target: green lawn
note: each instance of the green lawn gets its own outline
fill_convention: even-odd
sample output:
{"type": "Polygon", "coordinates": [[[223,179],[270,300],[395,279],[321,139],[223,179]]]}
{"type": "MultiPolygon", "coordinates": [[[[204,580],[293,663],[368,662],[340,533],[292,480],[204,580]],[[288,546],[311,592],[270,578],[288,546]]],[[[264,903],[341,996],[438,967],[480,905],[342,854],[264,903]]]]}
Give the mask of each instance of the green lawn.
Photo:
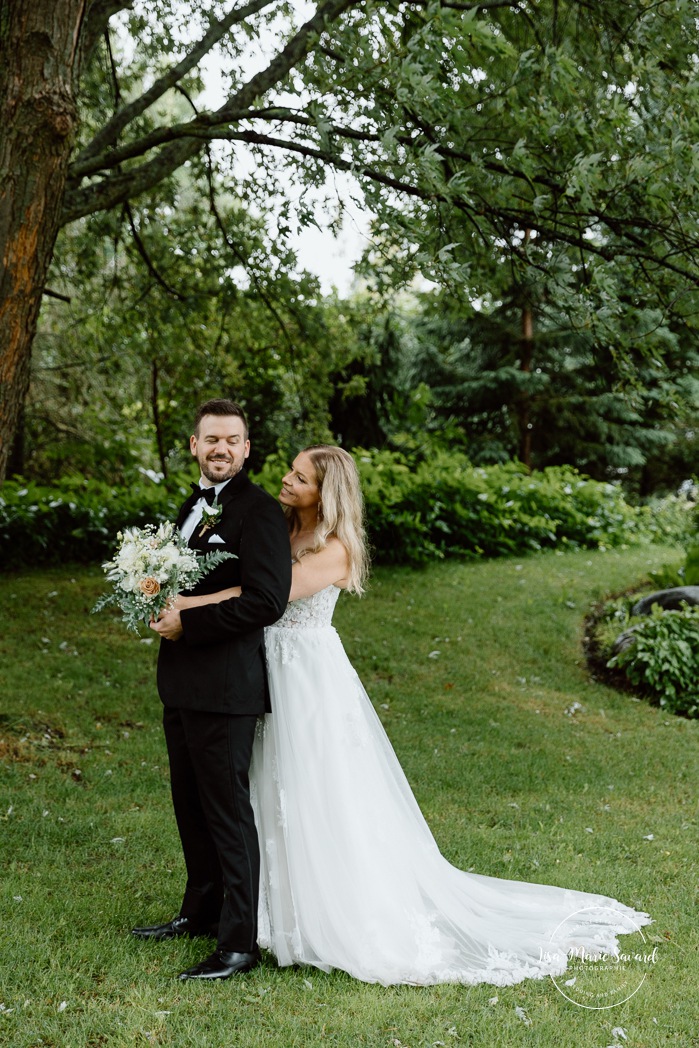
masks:
{"type": "Polygon", "coordinates": [[[380,988],[311,969],[277,969],[272,959],[245,977],[216,984],[178,984],[175,974],[205,954],[202,941],[149,944],[131,939],[130,926],[172,916],[178,908],[184,875],[171,811],[154,673],[156,646],[127,634],[110,613],[88,614],[103,585],[99,569],[71,568],[0,577],[0,1009],[0,1044],[14,1048],[154,1045],[211,1048],[284,1048],[328,1045],[409,1048],[532,1045],[584,1048],[699,1045],[697,891],[698,723],[678,719],[591,681],[581,654],[582,622],[590,601],[630,585],[679,553],[656,548],[437,565],[423,571],[377,569],[366,599],[341,599],[335,622],[390,735],[437,840],[450,862],[485,874],[551,883],[615,896],[655,916],[645,938],[659,949],[642,987],[629,1001],[606,1010],[582,1008],[566,1000],[549,978],[501,990],[493,987],[380,988]]]}

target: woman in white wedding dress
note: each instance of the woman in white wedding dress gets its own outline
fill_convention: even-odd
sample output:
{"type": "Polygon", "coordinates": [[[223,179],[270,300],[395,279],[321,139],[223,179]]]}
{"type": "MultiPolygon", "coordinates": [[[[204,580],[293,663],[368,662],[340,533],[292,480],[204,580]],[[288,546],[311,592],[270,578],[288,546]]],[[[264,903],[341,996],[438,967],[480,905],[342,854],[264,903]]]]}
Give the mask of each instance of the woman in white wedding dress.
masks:
{"type": "MultiPolygon", "coordinates": [[[[359,980],[383,984],[488,983],[504,986],[529,978],[563,974],[570,949],[590,955],[616,952],[618,934],[634,932],[650,918],[610,898],[549,886],[498,879],[457,870],[441,855],[380,722],[330,620],[341,589],[361,592],[367,566],[358,475],[350,455],[335,446],[319,445],[300,452],[284,479],[279,497],[289,521],[293,566],[292,592],[285,615],[264,633],[273,713],[261,720],[251,771],[252,796],[261,846],[260,945],[272,951],[281,965],[308,964],[326,970],[340,968],[359,980]]],[[[231,590],[207,599],[226,599],[231,590]]]]}

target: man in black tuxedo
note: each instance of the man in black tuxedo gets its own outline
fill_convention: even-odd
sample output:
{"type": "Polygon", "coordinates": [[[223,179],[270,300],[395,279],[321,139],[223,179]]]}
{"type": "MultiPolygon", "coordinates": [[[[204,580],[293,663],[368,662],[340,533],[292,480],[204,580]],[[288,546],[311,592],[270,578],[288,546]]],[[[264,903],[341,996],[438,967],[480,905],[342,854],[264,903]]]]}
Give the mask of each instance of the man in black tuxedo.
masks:
{"type": "Polygon", "coordinates": [[[201,485],[182,506],[177,523],[196,551],[226,551],[235,555],[211,571],[191,591],[193,595],[212,593],[236,586],[242,587],[241,596],[169,614],[152,627],[162,635],[158,663],[158,688],[164,707],[164,727],[170,765],[173,803],[187,870],[187,884],[179,915],[165,924],[132,929],[139,938],[161,940],[184,936],[217,935],[217,949],[210,957],[179,975],[183,979],[222,979],[258,964],[257,915],[259,884],[259,846],[249,795],[248,771],[258,715],[270,710],[263,649],[263,628],[281,617],[290,595],[291,559],[288,532],[280,505],[269,495],[250,481],[243,467],[250,448],[245,412],[230,400],[212,400],[200,407],[189,446],[201,469],[201,485]],[[220,510],[213,518],[203,515],[204,498],[213,491],[220,510]]]}

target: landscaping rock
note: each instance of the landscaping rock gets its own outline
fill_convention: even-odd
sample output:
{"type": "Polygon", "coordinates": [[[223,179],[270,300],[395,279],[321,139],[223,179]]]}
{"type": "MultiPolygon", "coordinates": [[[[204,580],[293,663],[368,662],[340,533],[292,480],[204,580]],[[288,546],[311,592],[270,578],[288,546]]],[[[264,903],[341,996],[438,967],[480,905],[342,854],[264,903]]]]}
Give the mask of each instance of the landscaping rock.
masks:
{"type": "Polygon", "coordinates": [[[664,610],[680,610],[682,603],[689,605],[699,605],[699,586],[683,586],[657,591],[642,598],[631,609],[631,615],[650,615],[653,604],[657,604],[664,610]]]}
{"type": "Polygon", "coordinates": [[[631,626],[617,637],[612,647],[612,655],[615,656],[626,649],[634,643],[635,639],[635,633],[639,626],[631,626]]]}

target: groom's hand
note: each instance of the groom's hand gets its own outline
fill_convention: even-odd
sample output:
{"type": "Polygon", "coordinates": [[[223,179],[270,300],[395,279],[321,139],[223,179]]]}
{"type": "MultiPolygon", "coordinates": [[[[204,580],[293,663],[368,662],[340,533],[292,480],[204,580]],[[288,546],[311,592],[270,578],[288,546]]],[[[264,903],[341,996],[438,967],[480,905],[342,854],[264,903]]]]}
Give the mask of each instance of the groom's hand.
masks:
{"type": "Polygon", "coordinates": [[[166,640],[175,641],[182,637],[183,633],[180,614],[179,610],[174,610],[165,614],[157,621],[151,621],[150,628],[159,634],[166,640]]]}

